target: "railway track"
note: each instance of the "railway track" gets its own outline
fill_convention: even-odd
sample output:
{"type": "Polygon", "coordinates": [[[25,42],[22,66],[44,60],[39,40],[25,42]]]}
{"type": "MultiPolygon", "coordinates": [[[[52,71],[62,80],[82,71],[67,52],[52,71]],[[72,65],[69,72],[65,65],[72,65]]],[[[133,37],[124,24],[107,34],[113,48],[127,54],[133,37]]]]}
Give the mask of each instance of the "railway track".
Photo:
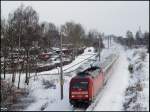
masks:
{"type": "Polygon", "coordinates": [[[73,111],[86,111],[86,109],[82,108],[73,108],[73,111]]]}

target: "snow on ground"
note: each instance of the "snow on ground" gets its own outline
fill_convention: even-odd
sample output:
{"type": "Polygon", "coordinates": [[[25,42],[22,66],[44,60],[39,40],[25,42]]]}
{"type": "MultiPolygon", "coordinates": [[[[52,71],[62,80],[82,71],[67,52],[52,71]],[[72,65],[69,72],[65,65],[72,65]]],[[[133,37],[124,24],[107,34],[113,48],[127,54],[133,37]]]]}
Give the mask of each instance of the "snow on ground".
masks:
{"type": "Polygon", "coordinates": [[[145,102],[144,106],[145,105],[146,108],[147,106],[147,111],[149,111],[149,54],[147,54],[145,66],[144,70],[145,72],[146,77],[145,78],[145,85],[143,91],[143,96],[145,97],[143,103],[145,102]]]}
{"type": "Polygon", "coordinates": [[[146,105],[148,112],[149,110],[149,54],[147,54],[145,66],[144,70],[145,72],[146,77],[145,78],[145,86],[143,91],[145,98],[145,102],[144,100],[145,103],[145,107],[146,105]]]}
{"type": "MultiPolygon", "coordinates": [[[[60,84],[59,80],[60,76],[58,75],[50,75],[51,74],[60,72],[57,70],[59,69],[55,69],[48,71],[39,73],[40,75],[36,77],[33,77],[30,79],[29,86],[26,86],[29,90],[29,96],[27,97],[32,97],[34,98],[34,102],[29,105],[25,110],[39,111],[40,110],[51,111],[64,110],[73,110],[72,106],[69,103],[69,84],[70,80],[76,73],[77,68],[90,66],[91,63],[94,63],[95,56],[96,54],[93,49],[94,48],[87,48],[92,50],[90,51],[86,49],[82,55],[77,56],[73,62],[67,65],[63,66],[64,73],[66,72],[70,72],[69,74],[65,75],[64,76],[64,99],[60,101],[60,84]],[[91,60],[84,60],[88,58],[93,59],[91,60]],[[44,82],[48,82],[48,84],[44,84],[44,82]],[[48,87],[46,89],[46,86],[50,86],[48,87]],[[50,74],[48,75],[44,75],[46,74],[50,74]],[[65,69],[70,68],[67,70],[65,69]],[[75,71],[73,72],[70,71],[75,71]]],[[[101,60],[104,61],[106,57],[113,53],[119,53],[118,51],[123,51],[121,52],[120,52],[121,56],[118,62],[118,65],[116,66],[115,67],[113,75],[112,75],[107,84],[106,87],[104,94],[101,100],[95,109],[96,110],[121,110],[122,108],[123,93],[128,82],[128,71],[126,70],[128,65],[125,54],[122,47],[121,47],[117,44],[113,42],[110,48],[108,50],[107,48],[102,50],[101,55],[101,60]]],[[[25,74],[21,74],[21,87],[25,87],[24,84],[25,78],[25,74]]],[[[6,78],[10,80],[12,75],[11,74],[7,74],[6,78]]],[[[15,81],[15,85],[17,85],[18,79],[18,74],[16,74],[17,80],[15,81]]],[[[31,76],[35,75],[34,73],[29,75],[31,75],[31,76]]],[[[107,43],[104,45],[107,46],[107,43]]]]}
{"type": "Polygon", "coordinates": [[[117,45],[119,49],[117,50],[122,52],[118,53],[120,54],[120,58],[118,61],[118,63],[113,72],[113,74],[108,81],[105,87],[104,88],[102,96],[99,102],[95,108],[94,110],[97,111],[121,111],[125,109],[123,106],[126,99],[131,99],[134,95],[135,94],[131,94],[127,96],[125,96],[126,91],[126,87],[135,85],[140,80],[141,83],[143,87],[143,90],[139,92],[136,91],[137,95],[137,101],[131,100],[133,103],[132,102],[126,110],[130,111],[132,110],[137,111],[139,110],[146,111],[144,110],[149,111],[149,55],[150,54],[146,53],[146,49],[142,48],[138,49],[126,50],[123,49],[117,45]],[[131,75],[128,70],[128,66],[130,63],[135,65],[134,66],[135,72],[133,76],[132,77],[134,78],[131,78],[131,75]],[[143,53],[144,51],[146,54],[146,59],[143,61],[142,62],[141,56],[143,53]],[[138,70],[136,70],[136,69],[141,66],[143,67],[138,70]]]}
{"type": "Polygon", "coordinates": [[[60,111],[65,110],[66,111],[73,110],[73,109],[69,102],[69,84],[71,77],[65,77],[66,81],[64,84],[64,99],[62,100],[60,100],[60,86],[57,87],[59,88],[57,94],[57,98],[56,102],[52,103],[49,103],[48,107],[43,111],[57,111],[55,110],[60,111]]]}
{"type": "Polygon", "coordinates": [[[107,111],[109,110],[113,111],[117,111],[122,110],[122,107],[124,95],[125,90],[128,84],[129,74],[128,70],[127,72],[128,66],[128,61],[127,61],[125,52],[122,49],[122,52],[120,52],[120,57],[113,69],[113,72],[110,78],[107,82],[106,87],[105,85],[103,92],[104,90],[102,97],[97,105],[94,110],[95,111],[107,111]]]}
{"type": "Polygon", "coordinates": [[[144,48],[139,48],[141,49],[136,49],[128,50],[128,58],[131,65],[133,65],[133,73],[130,74],[129,86],[126,92],[125,98],[125,102],[124,106],[125,110],[141,111],[148,111],[149,109],[149,55],[144,48]]]}
{"type": "MultiPolygon", "coordinates": [[[[34,96],[35,101],[36,102],[34,102],[27,108],[24,110],[28,110],[35,111],[44,110],[47,106],[51,104],[55,104],[55,102],[60,101],[60,90],[59,77],[57,76],[45,76],[43,77],[44,78],[40,77],[40,80],[34,81],[30,87],[31,87],[30,90],[30,94],[33,98],[34,96]],[[53,82],[51,83],[55,85],[54,86],[46,89],[42,83],[42,80],[47,80],[51,82],[53,82]]],[[[65,78],[64,93],[66,93],[66,89],[69,88],[65,86],[67,85],[66,81],[68,82],[66,78],[65,76],[65,78]]],[[[65,96],[63,97],[67,98],[66,95],[66,94],[64,94],[65,96]]],[[[57,108],[56,106],[55,110],[57,108]]]]}

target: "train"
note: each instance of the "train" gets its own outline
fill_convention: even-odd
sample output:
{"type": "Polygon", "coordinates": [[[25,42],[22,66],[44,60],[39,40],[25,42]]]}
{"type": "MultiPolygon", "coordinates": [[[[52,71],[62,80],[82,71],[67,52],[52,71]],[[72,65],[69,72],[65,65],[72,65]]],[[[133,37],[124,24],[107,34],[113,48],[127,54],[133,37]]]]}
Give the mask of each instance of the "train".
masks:
{"type": "MultiPolygon", "coordinates": [[[[108,65],[110,66],[105,67],[99,66],[92,66],[82,71],[77,73],[77,75],[73,77],[70,81],[69,90],[69,101],[71,105],[75,106],[79,103],[85,103],[89,105],[94,101],[96,97],[104,86],[109,78],[109,77],[112,73],[112,70],[114,63],[112,63],[108,65]]],[[[109,60],[108,60],[109,62],[111,61],[109,60]]]]}
{"type": "Polygon", "coordinates": [[[104,75],[103,71],[100,67],[94,66],[92,67],[91,67],[83,71],[78,73],[76,76],[71,79],[69,89],[69,98],[70,104],[76,106],[77,104],[77,103],[81,102],[89,104],[92,102],[100,90],[103,86],[104,80],[104,75]]]}

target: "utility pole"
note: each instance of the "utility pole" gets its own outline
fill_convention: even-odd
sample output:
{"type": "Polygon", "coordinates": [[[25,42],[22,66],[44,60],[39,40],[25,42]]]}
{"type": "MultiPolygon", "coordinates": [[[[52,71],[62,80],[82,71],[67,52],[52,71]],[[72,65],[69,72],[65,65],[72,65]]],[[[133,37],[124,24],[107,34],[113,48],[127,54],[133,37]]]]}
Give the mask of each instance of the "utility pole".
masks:
{"type": "Polygon", "coordinates": [[[109,48],[109,42],[110,38],[109,40],[110,37],[108,35],[108,50],[109,48]]]}
{"type": "MultiPolygon", "coordinates": [[[[20,55],[22,55],[20,54],[20,33],[21,33],[21,30],[20,30],[20,32],[19,32],[19,48],[18,48],[18,62],[19,62],[20,55]]],[[[19,63],[19,81],[18,81],[18,89],[19,89],[19,84],[20,84],[21,70],[20,68],[21,65],[20,65],[20,63],[19,63]]],[[[20,28],[21,29],[21,28],[20,28]]]]}
{"type": "Polygon", "coordinates": [[[29,84],[30,72],[30,57],[29,59],[30,55],[30,49],[29,47],[28,56],[28,65],[27,63],[28,67],[28,81],[27,86],[29,84]]]}
{"type": "Polygon", "coordinates": [[[100,56],[101,48],[101,44],[100,35],[98,36],[99,40],[99,55],[98,53],[99,57],[99,60],[100,62],[100,58],[101,54],[100,56]]]}
{"type": "Polygon", "coordinates": [[[63,98],[63,72],[62,65],[63,67],[62,60],[62,35],[60,31],[60,85],[61,89],[60,87],[61,91],[61,101],[63,98]]]}
{"type": "Polygon", "coordinates": [[[110,47],[111,45],[111,35],[110,37],[110,47]]]}
{"type": "Polygon", "coordinates": [[[110,36],[108,36],[108,50],[110,46],[110,36]]]}

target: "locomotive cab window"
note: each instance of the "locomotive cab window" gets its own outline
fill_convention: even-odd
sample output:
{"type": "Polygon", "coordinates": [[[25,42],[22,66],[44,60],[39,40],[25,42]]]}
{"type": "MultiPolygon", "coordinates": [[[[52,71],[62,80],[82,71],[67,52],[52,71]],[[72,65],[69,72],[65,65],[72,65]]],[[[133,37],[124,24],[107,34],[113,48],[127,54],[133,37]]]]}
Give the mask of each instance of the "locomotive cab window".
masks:
{"type": "Polygon", "coordinates": [[[72,85],[72,89],[78,89],[87,90],[88,88],[88,82],[77,82],[73,84],[72,85]]]}

